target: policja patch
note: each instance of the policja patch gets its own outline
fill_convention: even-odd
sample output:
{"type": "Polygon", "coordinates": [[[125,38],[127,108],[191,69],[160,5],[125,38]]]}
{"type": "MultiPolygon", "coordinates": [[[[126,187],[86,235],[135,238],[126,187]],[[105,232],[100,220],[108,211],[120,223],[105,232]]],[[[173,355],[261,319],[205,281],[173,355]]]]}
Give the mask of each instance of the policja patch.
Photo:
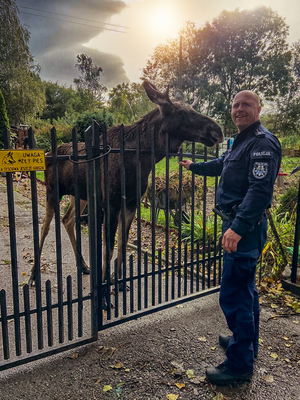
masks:
{"type": "Polygon", "coordinates": [[[268,169],[268,163],[259,162],[255,162],[254,165],[253,172],[253,176],[258,179],[262,179],[263,178],[267,175],[268,169]]]}

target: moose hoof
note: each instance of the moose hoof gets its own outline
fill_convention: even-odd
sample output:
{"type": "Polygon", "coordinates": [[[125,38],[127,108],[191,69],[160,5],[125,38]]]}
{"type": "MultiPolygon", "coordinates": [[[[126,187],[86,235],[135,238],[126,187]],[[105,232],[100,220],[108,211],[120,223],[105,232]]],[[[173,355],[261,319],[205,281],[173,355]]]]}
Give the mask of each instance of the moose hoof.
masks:
{"type": "Polygon", "coordinates": [[[82,273],[85,275],[90,275],[90,270],[87,268],[82,268],[82,273]]]}

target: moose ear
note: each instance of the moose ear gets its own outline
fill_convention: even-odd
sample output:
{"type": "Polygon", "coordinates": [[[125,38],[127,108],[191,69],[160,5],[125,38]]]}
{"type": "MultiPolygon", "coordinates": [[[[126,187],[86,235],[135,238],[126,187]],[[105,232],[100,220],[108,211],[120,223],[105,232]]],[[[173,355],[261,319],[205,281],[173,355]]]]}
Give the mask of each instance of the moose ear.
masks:
{"type": "Polygon", "coordinates": [[[169,97],[169,84],[167,87],[166,92],[163,93],[156,89],[156,87],[152,84],[150,82],[144,81],[143,84],[142,84],[150,100],[154,103],[162,107],[166,105],[173,105],[169,97]]]}

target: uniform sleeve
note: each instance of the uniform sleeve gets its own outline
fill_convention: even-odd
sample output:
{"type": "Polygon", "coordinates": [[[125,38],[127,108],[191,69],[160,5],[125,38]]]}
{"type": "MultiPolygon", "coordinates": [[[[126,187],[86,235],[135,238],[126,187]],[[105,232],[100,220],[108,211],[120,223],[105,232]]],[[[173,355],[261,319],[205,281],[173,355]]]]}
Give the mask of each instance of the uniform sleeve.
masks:
{"type": "Polygon", "coordinates": [[[195,163],[190,164],[190,165],[189,169],[195,174],[203,176],[220,176],[223,168],[223,162],[224,158],[222,154],[222,156],[216,159],[207,162],[195,163]]]}
{"type": "Polygon", "coordinates": [[[248,155],[248,189],[245,197],[239,206],[234,220],[231,227],[232,230],[241,236],[244,236],[247,232],[252,231],[254,227],[261,219],[265,210],[270,207],[272,201],[274,184],[277,176],[281,161],[281,151],[280,144],[275,141],[271,143],[270,139],[265,137],[257,139],[254,145],[251,149],[248,155]]]}

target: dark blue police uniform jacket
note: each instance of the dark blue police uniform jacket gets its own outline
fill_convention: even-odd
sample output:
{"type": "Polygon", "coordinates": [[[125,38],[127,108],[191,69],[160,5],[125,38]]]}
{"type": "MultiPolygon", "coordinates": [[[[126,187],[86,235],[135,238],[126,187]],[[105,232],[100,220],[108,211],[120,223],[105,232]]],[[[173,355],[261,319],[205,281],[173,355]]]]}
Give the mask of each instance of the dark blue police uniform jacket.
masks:
{"type": "Polygon", "coordinates": [[[235,136],[232,147],[219,158],[208,162],[192,163],[189,168],[193,173],[205,176],[221,176],[216,194],[216,201],[220,209],[225,213],[232,215],[233,219],[232,223],[223,222],[223,231],[230,228],[243,238],[238,243],[237,255],[240,251],[245,256],[258,257],[266,238],[266,219],[263,212],[271,206],[274,182],[277,176],[281,161],[281,147],[277,138],[269,132],[258,121],[253,124],[235,136]]]}

